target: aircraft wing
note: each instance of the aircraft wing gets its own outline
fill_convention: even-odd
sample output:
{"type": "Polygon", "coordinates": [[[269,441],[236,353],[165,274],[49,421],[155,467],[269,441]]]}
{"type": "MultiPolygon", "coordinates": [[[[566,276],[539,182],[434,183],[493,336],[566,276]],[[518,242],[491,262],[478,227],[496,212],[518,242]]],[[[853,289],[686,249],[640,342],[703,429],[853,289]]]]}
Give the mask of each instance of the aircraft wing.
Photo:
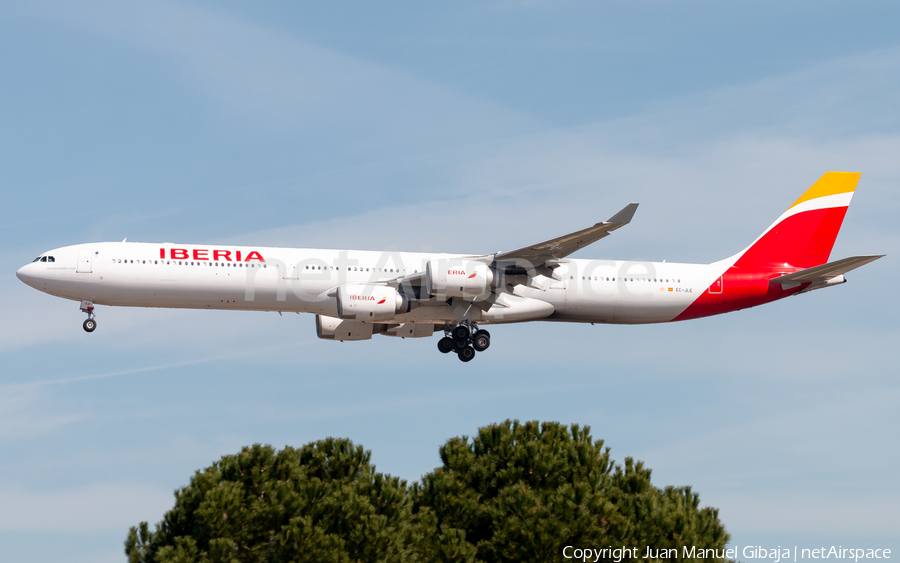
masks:
{"type": "Polygon", "coordinates": [[[607,236],[613,231],[629,223],[638,207],[638,203],[631,203],[606,221],[598,223],[590,227],[533,245],[514,250],[497,253],[494,257],[495,263],[524,261],[536,266],[567,256],[572,253],[607,236]]]}
{"type": "Polygon", "coordinates": [[[772,279],[771,282],[780,284],[813,282],[811,283],[823,283],[880,258],[885,255],[865,255],[846,258],[818,266],[806,269],[793,273],[780,276],[772,279]]]}
{"type": "MultiPolygon", "coordinates": [[[[507,277],[505,283],[515,285],[526,283],[531,276],[542,275],[556,279],[561,279],[554,272],[559,260],[578,250],[607,236],[613,231],[629,223],[638,207],[638,203],[631,203],[607,220],[581,230],[533,245],[510,251],[500,252],[494,255],[472,256],[459,257],[460,260],[469,260],[499,266],[507,277]]],[[[401,286],[425,286],[425,271],[382,282],[387,285],[399,288],[401,286]]],[[[488,300],[476,301],[475,304],[483,308],[491,305],[497,296],[495,291],[488,300]]]]}

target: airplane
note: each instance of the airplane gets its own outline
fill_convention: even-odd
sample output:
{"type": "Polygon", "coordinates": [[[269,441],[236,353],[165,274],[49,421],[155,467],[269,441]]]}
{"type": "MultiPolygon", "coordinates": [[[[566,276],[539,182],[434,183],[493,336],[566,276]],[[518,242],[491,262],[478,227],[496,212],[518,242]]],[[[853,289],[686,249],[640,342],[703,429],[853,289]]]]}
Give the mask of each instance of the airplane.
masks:
{"type": "Polygon", "coordinates": [[[533,245],[487,255],[256,247],[226,245],[117,242],[80,244],[49,250],[18,270],[17,277],[30,286],[48,294],[80,302],[80,309],[88,315],[82,327],[89,333],[96,329],[96,305],[314,313],[317,334],[320,339],[339,341],[370,340],[374,334],[406,338],[432,337],[435,332],[443,333],[436,346],[444,354],[454,352],[465,363],[490,347],[491,337],[485,325],[539,321],[622,324],[664,323],[717,315],[844,283],[846,273],[884,255],[863,255],[827,262],[859,179],[860,173],[826,172],[747,248],[725,259],[708,264],[610,260],[569,259],[570,254],[604,238],[630,222],[639,204],[631,203],[606,221],[533,245]]]}

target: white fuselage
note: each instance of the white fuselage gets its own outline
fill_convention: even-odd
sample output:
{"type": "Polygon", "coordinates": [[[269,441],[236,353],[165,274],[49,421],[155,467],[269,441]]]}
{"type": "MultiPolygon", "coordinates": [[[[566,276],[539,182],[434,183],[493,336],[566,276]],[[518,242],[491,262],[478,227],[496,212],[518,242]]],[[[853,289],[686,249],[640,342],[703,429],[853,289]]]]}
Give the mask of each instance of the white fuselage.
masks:
{"type": "MultiPolygon", "coordinates": [[[[99,305],[143,307],[251,310],[312,313],[336,317],[335,288],[345,284],[378,284],[421,273],[428,261],[459,259],[462,255],[424,253],[198,245],[108,242],[64,247],[46,253],[54,262],[33,262],[18,271],[20,279],[46,293],[76,301],[87,300],[99,305]]],[[[532,277],[527,285],[516,285],[489,306],[478,307],[471,301],[424,298],[416,306],[392,319],[392,323],[453,323],[465,320],[484,323],[516,322],[541,319],[558,321],[627,324],[665,322],[675,319],[720,275],[725,266],[658,262],[572,259],[563,261],[554,273],[558,279],[542,276],[532,277]]]]}

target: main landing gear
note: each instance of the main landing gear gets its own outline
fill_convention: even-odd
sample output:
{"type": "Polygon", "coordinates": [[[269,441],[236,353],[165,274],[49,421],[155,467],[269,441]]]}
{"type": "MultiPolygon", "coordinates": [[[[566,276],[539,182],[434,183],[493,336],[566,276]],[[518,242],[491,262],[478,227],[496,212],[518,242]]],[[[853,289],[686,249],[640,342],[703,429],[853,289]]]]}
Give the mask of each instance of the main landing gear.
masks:
{"type": "Polygon", "coordinates": [[[470,361],[475,357],[475,353],[485,351],[490,345],[490,334],[487,330],[479,329],[472,323],[471,327],[465,324],[460,324],[449,331],[445,332],[445,336],[439,340],[438,345],[439,351],[446,354],[455,351],[461,361],[466,362],[470,361]],[[474,335],[472,332],[473,327],[475,330],[474,335]]]}
{"type": "Polygon", "coordinates": [[[80,310],[88,314],[88,319],[84,321],[83,326],[84,330],[89,333],[95,331],[97,324],[94,318],[94,304],[90,301],[82,301],[81,303],[80,310]]]}

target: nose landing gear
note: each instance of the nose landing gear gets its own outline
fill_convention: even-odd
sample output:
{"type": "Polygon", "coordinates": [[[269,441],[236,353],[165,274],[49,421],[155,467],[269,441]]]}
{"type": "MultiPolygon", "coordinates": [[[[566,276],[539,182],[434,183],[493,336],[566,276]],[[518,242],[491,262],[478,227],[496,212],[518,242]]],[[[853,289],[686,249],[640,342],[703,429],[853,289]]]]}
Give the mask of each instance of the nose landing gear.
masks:
{"type": "Polygon", "coordinates": [[[95,331],[97,324],[94,318],[94,306],[93,302],[84,300],[81,302],[80,309],[81,311],[87,313],[88,319],[84,321],[83,326],[84,330],[89,333],[95,331]]]}
{"type": "Polygon", "coordinates": [[[438,348],[441,353],[447,353],[455,351],[462,362],[469,362],[474,358],[477,352],[481,352],[487,349],[490,345],[490,333],[482,329],[477,329],[473,323],[471,327],[465,324],[461,324],[448,331],[445,332],[445,336],[438,341],[438,348]],[[476,328],[474,335],[471,330],[476,328]]]}

